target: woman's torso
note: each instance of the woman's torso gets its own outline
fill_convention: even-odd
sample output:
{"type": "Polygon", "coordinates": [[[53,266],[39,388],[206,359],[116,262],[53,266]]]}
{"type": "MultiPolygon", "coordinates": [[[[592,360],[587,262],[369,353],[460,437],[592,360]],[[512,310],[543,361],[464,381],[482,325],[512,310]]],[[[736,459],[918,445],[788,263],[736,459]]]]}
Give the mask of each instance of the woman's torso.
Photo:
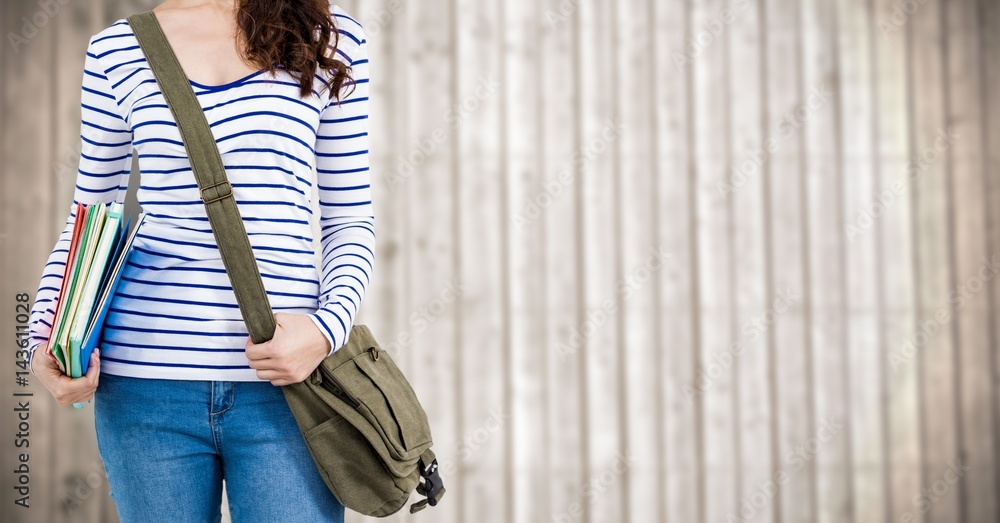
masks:
{"type": "MultiPolygon", "coordinates": [[[[243,353],[247,332],[233,294],[179,132],[127,21],[122,18],[97,36],[94,42],[123,116],[133,132],[133,146],[138,154],[140,177],[137,199],[146,215],[105,323],[102,347],[102,372],[124,375],[170,373],[183,366],[196,378],[201,367],[207,375],[218,376],[221,369],[233,380],[257,380],[243,353]]],[[[227,84],[212,86],[191,82],[215,138],[274,311],[309,313],[316,309],[319,290],[311,223],[312,176],[317,126],[330,92],[319,93],[325,76],[316,75],[312,95],[300,99],[298,82],[282,68],[273,75],[259,71],[227,84]]]]}

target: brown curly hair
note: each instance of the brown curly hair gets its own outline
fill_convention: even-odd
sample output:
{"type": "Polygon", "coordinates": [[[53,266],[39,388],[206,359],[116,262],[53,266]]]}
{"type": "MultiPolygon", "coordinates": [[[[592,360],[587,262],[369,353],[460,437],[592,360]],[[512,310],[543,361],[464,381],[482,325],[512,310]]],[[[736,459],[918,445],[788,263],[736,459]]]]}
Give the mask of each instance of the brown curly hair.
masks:
{"type": "Polygon", "coordinates": [[[340,35],[330,10],[329,0],[241,0],[237,9],[236,21],[244,41],[242,46],[247,59],[272,74],[276,71],[276,64],[280,64],[290,73],[298,73],[300,88],[300,97],[306,97],[312,92],[314,76],[318,69],[332,72],[330,80],[325,83],[320,93],[331,88],[331,98],[340,102],[340,90],[346,81],[354,85],[350,66],[335,57],[340,35]],[[327,54],[330,44],[334,48],[327,54]]]}

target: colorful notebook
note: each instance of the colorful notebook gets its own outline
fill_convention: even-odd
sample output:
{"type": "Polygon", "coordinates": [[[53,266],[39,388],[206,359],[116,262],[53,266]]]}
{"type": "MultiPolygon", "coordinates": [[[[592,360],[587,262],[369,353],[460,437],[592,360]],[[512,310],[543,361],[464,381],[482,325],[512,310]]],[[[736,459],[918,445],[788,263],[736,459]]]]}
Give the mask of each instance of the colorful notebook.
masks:
{"type": "Polygon", "coordinates": [[[116,202],[109,203],[78,204],[76,219],[59,296],[52,330],[47,348],[55,357],[64,373],[74,378],[83,376],[87,370],[90,355],[98,342],[106,314],[136,233],[139,229],[138,224],[126,235],[132,220],[123,221],[123,204],[116,202]]]}
{"type": "Polygon", "coordinates": [[[91,235],[92,223],[99,207],[88,207],[85,213],[84,220],[76,222],[73,227],[78,226],[82,227],[80,234],[79,242],[70,275],[70,285],[64,306],[66,310],[56,343],[56,347],[63,355],[67,371],[70,371],[69,344],[69,333],[75,314],[81,291],[78,280],[83,268],[91,235]]]}
{"type": "Polygon", "coordinates": [[[93,246],[92,253],[92,258],[86,273],[78,307],[77,315],[80,320],[74,323],[70,333],[70,376],[79,377],[81,368],[80,358],[81,354],[81,347],[90,324],[100,288],[105,281],[106,269],[109,265],[109,259],[121,236],[122,205],[114,201],[109,207],[102,223],[99,217],[94,225],[96,241],[93,246]]]}

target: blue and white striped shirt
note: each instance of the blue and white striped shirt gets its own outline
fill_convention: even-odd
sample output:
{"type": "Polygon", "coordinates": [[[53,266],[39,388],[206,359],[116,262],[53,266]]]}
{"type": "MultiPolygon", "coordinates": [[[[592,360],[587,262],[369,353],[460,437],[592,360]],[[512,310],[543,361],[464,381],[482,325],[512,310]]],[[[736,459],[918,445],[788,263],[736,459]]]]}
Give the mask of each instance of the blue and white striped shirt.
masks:
{"type": "MultiPolygon", "coordinates": [[[[66,262],[77,203],[125,201],[133,149],[137,149],[141,176],[137,198],[146,216],[106,318],[101,349],[102,374],[173,379],[259,381],[244,352],[248,333],[219,253],[179,131],[128,22],[123,18],[91,37],[86,54],[82,88],[81,151],[73,203],[64,228],[44,268],[30,322],[29,348],[48,341],[66,262]]],[[[330,72],[318,71],[311,96],[300,98],[298,80],[282,68],[273,75],[260,71],[223,85],[205,85],[191,81],[215,137],[274,312],[307,314],[331,344],[331,353],[345,344],[373,271],[375,238],[370,182],[367,123],[369,104],[367,43],[362,25],[333,3],[329,11],[339,31],[338,58],[352,67],[355,86],[345,82],[339,106],[328,89],[319,94],[330,72]],[[318,269],[310,221],[313,168],[319,197],[322,260],[318,269]]]]}

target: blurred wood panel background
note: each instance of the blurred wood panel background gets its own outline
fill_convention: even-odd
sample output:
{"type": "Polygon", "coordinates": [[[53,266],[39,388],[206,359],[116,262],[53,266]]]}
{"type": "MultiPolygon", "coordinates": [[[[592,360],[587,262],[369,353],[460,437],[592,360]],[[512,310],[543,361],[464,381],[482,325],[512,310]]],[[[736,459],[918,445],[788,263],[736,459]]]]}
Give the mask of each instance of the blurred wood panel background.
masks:
{"type": "MultiPolygon", "coordinates": [[[[449,496],[434,510],[386,519],[452,522],[993,522],[1000,520],[997,261],[1000,238],[1000,3],[987,0],[406,0],[342,0],[339,4],[366,26],[372,65],[371,145],[378,231],[377,270],[360,317],[402,364],[429,411],[449,496]]],[[[15,337],[14,294],[33,291],[70,203],[79,152],[79,91],[86,40],[115,20],[156,4],[137,0],[51,0],[0,3],[0,20],[7,36],[0,58],[2,296],[8,301],[4,332],[15,337]]],[[[93,435],[92,409],[58,409],[35,384],[30,417],[31,509],[13,506],[15,475],[6,474],[5,522],[116,521],[93,435]]],[[[14,358],[0,360],[7,391],[0,400],[5,434],[15,432],[14,358]]],[[[2,452],[5,471],[16,468],[17,451],[11,446],[2,452]]]]}

